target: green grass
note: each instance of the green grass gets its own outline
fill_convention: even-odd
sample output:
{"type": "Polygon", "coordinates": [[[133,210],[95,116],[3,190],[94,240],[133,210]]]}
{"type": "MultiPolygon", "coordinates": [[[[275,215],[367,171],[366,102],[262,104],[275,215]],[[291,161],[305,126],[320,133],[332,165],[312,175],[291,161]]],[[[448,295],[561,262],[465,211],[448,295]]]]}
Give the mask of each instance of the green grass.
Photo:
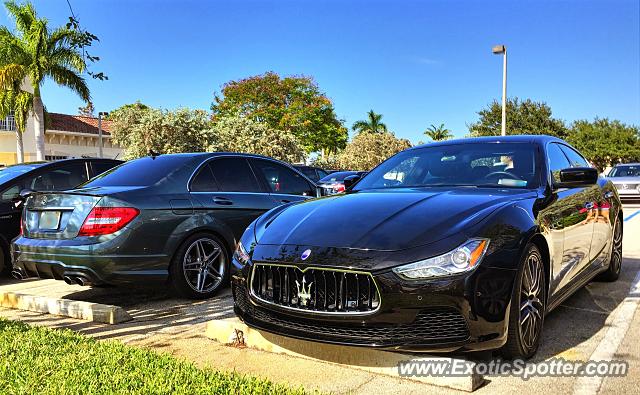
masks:
{"type": "Polygon", "coordinates": [[[68,330],[56,330],[31,326],[18,322],[0,319],[0,394],[112,394],[116,393],[139,394],[303,394],[303,389],[293,389],[261,379],[238,374],[198,368],[192,363],[180,360],[168,355],[124,345],[115,341],[100,342],[68,330]]]}

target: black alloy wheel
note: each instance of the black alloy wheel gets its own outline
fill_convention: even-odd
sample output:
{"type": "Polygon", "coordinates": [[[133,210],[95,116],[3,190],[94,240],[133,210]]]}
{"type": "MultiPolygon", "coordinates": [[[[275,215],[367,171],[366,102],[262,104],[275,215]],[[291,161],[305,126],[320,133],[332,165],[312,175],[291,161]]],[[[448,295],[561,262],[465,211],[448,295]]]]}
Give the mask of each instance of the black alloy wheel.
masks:
{"type": "Polygon", "coordinates": [[[622,225],[619,217],[616,219],[612,236],[612,241],[610,257],[610,261],[607,270],[597,276],[597,280],[612,282],[618,279],[621,271],[622,259],[622,244],[623,234],[622,225]]]}
{"type": "Polygon", "coordinates": [[[538,348],[541,340],[546,306],[546,284],[544,271],[545,269],[543,259],[537,247],[530,242],[526,248],[518,273],[512,296],[507,341],[502,350],[503,357],[510,359],[519,358],[527,359],[534,355],[538,348]]]}

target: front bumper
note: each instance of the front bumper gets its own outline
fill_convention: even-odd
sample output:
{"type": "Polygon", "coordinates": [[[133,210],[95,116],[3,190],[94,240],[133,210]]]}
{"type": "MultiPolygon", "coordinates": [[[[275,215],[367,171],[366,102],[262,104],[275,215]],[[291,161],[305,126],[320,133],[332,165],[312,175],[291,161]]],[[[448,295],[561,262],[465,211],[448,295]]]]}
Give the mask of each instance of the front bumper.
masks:
{"type": "Polygon", "coordinates": [[[380,307],[367,315],[334,314],[294,311],[261,301],[249,292],[250,264],[231,277],[235,312],[248,326],[274,333],[301,339],[356,346],[364,346],[396,350],[431,352],[474,351],[500,348],[506,341],[509,308],[515,274],[515,270],[479,267],[473,273],[445,279],[421,281],[408,281],[402,279],[389,270],[371,273],[380,291],[380,307]]]}
{"type": "Polygon", "coordinates": [[[87,283],[96,285],[105,284],[123,284],[167,281],[170,257],[166,255],[138,254],[128,255],[120,252],[119,243],[116,238],[97,243],[84,243],[76,239],[67,240],[45,239],[29,239],[21,236],[14,240],[11,247],[11,253],[14,270],[20,271],[24,277],[36,277],[50,279],[62,280],[66,277],[83,277],[87,283]]]}
{"type": "Polygon", "coordinates": [[[617,190],[620,200],[628,201],[635,200],[640,201],[640,190],[634,185],[625,187],[625,185],[621,184],[614,184],[617,190]]]}

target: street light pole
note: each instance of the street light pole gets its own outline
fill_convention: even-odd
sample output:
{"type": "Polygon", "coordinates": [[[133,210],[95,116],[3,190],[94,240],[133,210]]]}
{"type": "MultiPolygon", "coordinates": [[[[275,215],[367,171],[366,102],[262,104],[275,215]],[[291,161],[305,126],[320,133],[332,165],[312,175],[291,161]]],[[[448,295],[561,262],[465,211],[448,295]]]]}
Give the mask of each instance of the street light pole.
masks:
{"type": "Polygon", "coordinates": [[[506,111],[507,89],[507,49],[505,45],[498,45],[493,47],[492,52],[495,54],[503,54],[503,72],[502,95],[502,108],[501,131],[501,135],[506,137],[506,111]]]}
{"type": "Polygon", "coordinates": [[[99,112],[98,115],[98,154],[99,158],[103,158],[103,135],[101,122],[102,120],[102,116],[106,116],[109,114],[106,112],[99,112]]]}

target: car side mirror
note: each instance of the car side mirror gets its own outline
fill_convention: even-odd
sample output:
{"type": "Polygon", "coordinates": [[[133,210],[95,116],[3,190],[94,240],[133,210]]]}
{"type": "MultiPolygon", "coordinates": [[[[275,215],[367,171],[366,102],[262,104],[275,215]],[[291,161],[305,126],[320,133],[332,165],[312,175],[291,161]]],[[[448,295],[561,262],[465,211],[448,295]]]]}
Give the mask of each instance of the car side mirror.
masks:
{"type": "Polygon", "coordinates": [[[361,176],[359,175],[350,175],[352,176],[347,176],[343,181],[345,187],[345,191],[349,189],[358,182],[361,178],[361,176]]]}
{"type": "Polygon", "coordinates": [[[560,183],[556,184],[557,187],[568,188],[592,185],[596,183],[598,178],[598,173],[595,168],[581,167],[576,167],[574,168],[569,168],[560,170],[560,183]]]}

